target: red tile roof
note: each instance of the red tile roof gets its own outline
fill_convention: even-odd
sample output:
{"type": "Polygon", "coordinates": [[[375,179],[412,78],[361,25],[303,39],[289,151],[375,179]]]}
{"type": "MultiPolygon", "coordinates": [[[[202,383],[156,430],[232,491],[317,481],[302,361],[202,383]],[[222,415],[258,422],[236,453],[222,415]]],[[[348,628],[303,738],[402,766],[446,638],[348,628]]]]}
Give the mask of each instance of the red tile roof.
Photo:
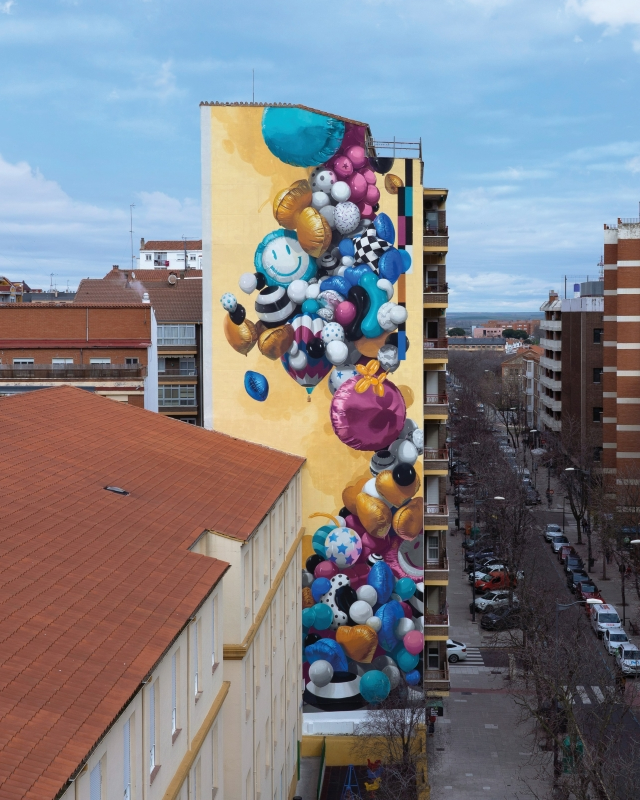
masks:
{"type": "Polygon", "coordinates": [[[202,270],[189,268],[186,272],[182,269],[172,268],[147,269],[139,268],[132,270],[113,268],[104,277],[104,279],[126,281],[125,275],[132,279],[131,276],[135,274],[135,279],[140,280],[144,283],[154,281],[167,282],[169,275],[173,274],[179,277],[184,274],[187,279],[202,278],[202,270]]]}
{"type": "MultiPolygon", "coordinates": [[[[98,304],[114,303],[128,305],[136,305],[140,304],[143,293],[147,291],[158,322],[202,322],[202,279],[179,279],[172,285],[166,281],[162,282],[144,280],[127,281],[121,272],[121,280],[105,279],[83,279],[80,283],[74,301],[74,305],[91,303],[98,304]]],[[[141,272],[136,271],[136,278],[141,272]]]]}
{"type": "MultiPolygon", "coordinates": [[[[151,241],[145,242],[141,249],[144,251],[184,251],[185,243],[183,240],[153,240],[151,241]]],[[[188,251],[198,250],[202,250],[202,240],[187,240],[186,245],[188,251]]]]}
{"type": "Polygon", "coordinates": [[[243,541],[252,533],[302,464],[304,459],[194,427],[65,385],[0,400],[0,491],[3,501],[0,547],[0,797],[40,800],[58,795],[226,570],[227,564],[187,550],[202,530],[211,529],[243,541]],[[121,486],[129,497],[105,491],[107,485],[121,486]]]}

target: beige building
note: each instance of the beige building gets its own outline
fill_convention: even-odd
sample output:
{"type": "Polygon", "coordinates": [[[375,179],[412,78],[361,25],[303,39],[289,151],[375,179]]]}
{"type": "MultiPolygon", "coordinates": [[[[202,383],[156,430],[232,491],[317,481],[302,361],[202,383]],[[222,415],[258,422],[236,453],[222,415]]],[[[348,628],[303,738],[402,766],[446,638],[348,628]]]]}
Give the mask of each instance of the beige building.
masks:
{"type": "Polygon", "coordinates": [[[298,656],[301,649],[300,458],[200,429],[66,386],[3,399],[0,409],[9,440],[0,480],[7,501],[4,511],[6,545],[0,556],[0,597],[5,635],[3,644],[4,676],[0,705],[4,736],[0,744],[0,781],[5,796],[75,800],[247,800],[291,798],[296,785],[302,687],[298,656]]]}

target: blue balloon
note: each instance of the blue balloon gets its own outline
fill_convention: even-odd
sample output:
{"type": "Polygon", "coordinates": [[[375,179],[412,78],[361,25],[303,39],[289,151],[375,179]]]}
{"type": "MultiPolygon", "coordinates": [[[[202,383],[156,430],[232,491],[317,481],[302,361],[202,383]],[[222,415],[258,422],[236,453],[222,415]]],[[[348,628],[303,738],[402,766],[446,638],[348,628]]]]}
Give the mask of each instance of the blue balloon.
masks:
{"type": "Polygon", "coordinates": [[[391,653],[399,668],[405,673],[409,673],[415,669],[419,662],[419,656],[409,653],[402,644],[399,644],[391,653]]]}
{"type": "Polygon", "coordinates": [[[335,525],[331,524],[320,527],[314,534],[312,538],[312,547],[315,553],[321,556],[323,560],[326,560],[326,539],[330,531],[334,529],[335,525]]]}
{"type": "Polygon", "coordinates": [[[267,399],[269,391],[269,385],[265,376],[260,373],[249,370],[245,373],[244,380],[244,386],[247,393],[251,398],[257,401],[262,402],[267,399]]]}
{"type": "Polygon", "coordinates": [[[415,594],[417,587],[413,580],[407,577],[401,578],[396,582],[394,589],[395,594],[399,595],[402,601],[408,600],[415,594]]]}
{"type": "Polygon", "coordinates": [[[403,260],[405,267],[404,272],[406,272],[410,269],[412,262],[411,256],[409,252],[405,249],[399,249],[398,253],[399,252],[403,260]]]}
{"type": "Polygon", "coordinates": [[[364,274],[360,279],[359,284],[367,293],[370,303],[369,309],[361,323],[361,329],[363,336],[370,338],[374,338],[382,335],[383,331],[377,320],[378,309],[389,300],[385,291],[377,286],[379,277],[371,271],[364,274]]]}
{"type": "Polygon", "coordinates": [[[317,300],[313,299],[308,299],[303,302],[301,309],[303,314],[315,314],[321,307],[317,300]]]}
{"type": "Polygon", "coordinates": [[[389,599],[393,591],[395,580],[392,570],[386,562],[382,561],[378,561],[372,566],[367,579],[367,583],[373,587],[377,593],[378,602],[382,604],[386,603],[389,599]]]}
{"type": "Polygon", "coordinates": [[[295,107],[266,107],[263,113],[262,124],[262,134],[266,145],[275,156],[285,163],[301,167],[319,166],[336,153],[342,143],[345,131],[345,123],[336,118],[295,107]]]}
{"type": "Polygon", "coordinates": [[[364,274],[371,273],[373,274],[373,270],[366,264],[360,264],[346,269],[344,273],[344,278],[352,285],[357,285],[364,274]]]}
{"type": "Polygon", "coordinates": [[[311,586],[311,590],[312,594],[314,600],[318,603],[320,602],[320,598],[325,594],[331,589],[331,583],[329,579],[320,577],[314,580],[311,586]]]}
{"type": "Polygon", "coordinates": [[[381,255],[378,261],[378,269],[380,277],[388,280],[394,285],[400,276],[406,271],[405,261],[398,250],[393,247],[391,247],[381,255]]]}
{"type": "Polygon", "coordinates": [[[315,612],[315,607],[311,607],[309,608],[304,608],[302,612],[302,623],[304,628],[309,628],[314,626],[315,622],[316,613],[315,612]]]}
{"type": "Polygon", "coordinates": [[[333,612],[329,605],[324,603],[317,603],[313,608],[315,612],[315,619],[313,627],[318,630],[324,630],[328,629],[333,621],[333,612]]]}
{"type": "Polygon", "coordinates": [[[392,651],[399,645],[399,641],[395,634],[395,629],[398,623],[404,616],[404,609],[398,601],[393,600],[378,608],[375,614],[381,621],[381,628],[378,634],[378,642],[383,649],[388,652],[392,651]]]}
{"type": "Polygon", "coordinates": [[[320,660],[325,660],[329,662],[335,671],[348,671],[348,665],[347,658],[341,646],[333,640],[328,639],[321,639],[305,648],[305,655],[310,664],[320,660]]]}
{"type": "Polygon", "coordinates": [[[347,296],[351,285],[348,280],[341,276],[332,276],[321,281],[320,286],[321,293],[332,289],[345,297],[347,296]]]}
{"type": "Polygon", "coordinates": [[[416,668],[405,675],[405,680],[409,685],[414,686],[419,684],[421,680],[421,674],[416,668]]]}
{"type": "Polygon", "coordinates": [[[395,230],[392,221],[388,215],[384,213],[380,213],[376,217],[373,223],[374,227],[379,238],[380,238],[392,245],[395,243],[395,230]]]}
{"type": "Polygon", "coordinates": [[[341,240],[338,246],[339,251],[342,256],[355,257],[355,249],[353,241],[351,238],[345,238],[341,240]]]}
{"type": "Polygon", "coordinates": [[[385,700],[391,691],[391,685],[388,677],[384,672],[377,670],[369,670],[361,676],[359,687],[360,693],[364,700],[369,703],[376,704],[385,700]]]}

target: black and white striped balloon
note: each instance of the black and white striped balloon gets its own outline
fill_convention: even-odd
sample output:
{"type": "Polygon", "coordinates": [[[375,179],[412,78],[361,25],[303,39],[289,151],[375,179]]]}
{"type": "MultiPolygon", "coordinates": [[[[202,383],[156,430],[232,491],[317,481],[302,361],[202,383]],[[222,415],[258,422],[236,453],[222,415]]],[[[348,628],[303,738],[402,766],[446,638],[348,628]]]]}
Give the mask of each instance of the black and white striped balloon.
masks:
{"type": "Polygon", "coordinates": [[[258,317],[266,327],[276,327],[281,325],[296,312],[297,306],[289,297],[285,288],[278,286],[268,286],[261,290],[255,302],[255,309],[258,317]]]}

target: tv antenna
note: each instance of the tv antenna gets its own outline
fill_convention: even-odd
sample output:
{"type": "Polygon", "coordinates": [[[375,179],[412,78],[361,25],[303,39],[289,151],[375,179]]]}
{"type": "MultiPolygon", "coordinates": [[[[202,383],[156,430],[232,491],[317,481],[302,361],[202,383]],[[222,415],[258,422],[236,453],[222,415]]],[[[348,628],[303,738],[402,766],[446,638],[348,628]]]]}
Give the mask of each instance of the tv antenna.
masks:
{"type": "Polygon", "coordinates": [[[52,292],[54,291],[54,284],[53,280],[54,276],[54,273],[50,273],[50,284],[49,291],[52,292]]]}

